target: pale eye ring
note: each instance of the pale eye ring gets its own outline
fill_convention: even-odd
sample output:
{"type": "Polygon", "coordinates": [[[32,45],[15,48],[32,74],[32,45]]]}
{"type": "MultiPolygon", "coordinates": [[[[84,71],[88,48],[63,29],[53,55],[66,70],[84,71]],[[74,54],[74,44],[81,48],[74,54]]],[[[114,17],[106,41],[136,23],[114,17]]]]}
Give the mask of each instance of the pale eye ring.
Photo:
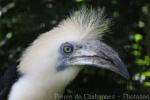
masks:
{"type": "Polygon", "coordinates": [[[65,43],[64,43],[62,47],[62,51],[66,54],[69,54],[73,52],[74,48],[72,44],[67,42],[65,43]]]}

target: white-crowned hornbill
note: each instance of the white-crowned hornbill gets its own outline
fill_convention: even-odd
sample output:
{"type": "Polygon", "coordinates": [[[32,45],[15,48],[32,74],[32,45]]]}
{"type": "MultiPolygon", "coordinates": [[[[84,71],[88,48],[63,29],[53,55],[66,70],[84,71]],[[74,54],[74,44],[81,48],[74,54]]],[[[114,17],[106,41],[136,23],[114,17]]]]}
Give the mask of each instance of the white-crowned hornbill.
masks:
{"type": "MultiPolygon", "coordinates": [[[[130,77],[123,63],[119,57],[117,52],[115,51],[109,46],[102,41],[102,36],[105,32],[109,30],[108,27],[110,22],[109,19],[106,19],[103,13],[103,9],[96,10],[92,9],[82,8],[82,9],[75,11],[67,18],[51,30],[39,36],[24,52],[17,67],[13,69],[15,71],[9,71],[6,73],[17,75],[13,72],[19,73],[20,77],[14,83],[10,82],[1,92],[1,100],[7,94],[4,92],[8,92],[8,100],[55,100],[54,93],[63,93],[64,88],[75,78],[81,69],[85,68],[84,64],[91,67],[97,67],[111,70],[127,78],[130,77]]],[[[13,78],[13,76],[9,77],[5,75],[7,79],[13,78]]]]}

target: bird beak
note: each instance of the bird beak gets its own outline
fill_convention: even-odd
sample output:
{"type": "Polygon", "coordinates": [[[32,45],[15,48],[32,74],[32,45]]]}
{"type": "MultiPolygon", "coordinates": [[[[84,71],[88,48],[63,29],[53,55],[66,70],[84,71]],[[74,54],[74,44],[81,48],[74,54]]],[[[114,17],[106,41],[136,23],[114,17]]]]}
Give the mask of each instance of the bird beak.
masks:
{"type": "Polygon", "coordinates": [[[93,66],[101,68],[108,69],[115,72],[119,74],[127,79],[129,78],[129,74],[127,70],[124,65],[124,64],[119,57],[117,53],[117,52],[114,51],[111,47],[100,41],[94,41],[90,42],[90,40],[87,44],[87,42],[82,44],[83,46],[83,47],[77,50],[76,51],[72,56],[70,60],[69,61],[69,65],[84,65],[93,66]]]}

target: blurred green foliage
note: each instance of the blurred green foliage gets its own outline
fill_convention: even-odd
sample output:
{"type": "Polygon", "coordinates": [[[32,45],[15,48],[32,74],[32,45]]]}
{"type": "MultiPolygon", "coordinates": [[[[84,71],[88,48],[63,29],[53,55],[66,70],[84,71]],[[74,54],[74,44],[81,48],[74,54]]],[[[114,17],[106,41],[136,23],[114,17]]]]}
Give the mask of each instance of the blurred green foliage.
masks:
{"type": "Polygon", "coordinates": [[[104,38],[105,42],[111,45],[118,51],[129,71],[130,75],[130,80],[125,80],[112,72],[105,70],[90,69],[90,70],[84,69],[80,74],[66,89],[65,93],[70,94],[80,93],[83,94],[83,92],[96,93],[113,92],[132,91],[137,92],[143,91],[148,92],[150,89],[150,58],[149,49],[148,49],[150,45],[146,45],[150,40],[147,39],[150,33],[149,29],[150,27],[148,27],[150,23],[148,23],[150,19],[149,14],[149,9],[150,4],[149,0],[37,0],[0,0],[0,76],[2,76],[4,72],[7,68],[15,63],[19,58],[23,50],[40,34],[50,30],[55,26],[72,10],[84,5],[85,6],[91,6],[94,8],[101,7],[105,7],[105,10],[107,17],[112,19],[112,23],[110,32],[107,32],[104,38]]]}

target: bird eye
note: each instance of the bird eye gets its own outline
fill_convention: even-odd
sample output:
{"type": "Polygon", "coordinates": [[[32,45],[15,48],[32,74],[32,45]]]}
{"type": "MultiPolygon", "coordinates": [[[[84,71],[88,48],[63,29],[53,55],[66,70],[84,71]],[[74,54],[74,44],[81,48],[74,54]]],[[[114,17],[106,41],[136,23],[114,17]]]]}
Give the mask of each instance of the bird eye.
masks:
{"type": "Polygon", "coordinates": [[[69,53],[72,52],[72,48],[68,46],[66,48],[66,45],[63,49],[63,50],[65,53],[69,53]]]}
{"type": "Polygon", "coordinates": [[[65,42],[67,43],[64,43],[62,47],[62,51],[65,53],[72,53],[74,49],[73,45],[71,43],[65,42]]]}

